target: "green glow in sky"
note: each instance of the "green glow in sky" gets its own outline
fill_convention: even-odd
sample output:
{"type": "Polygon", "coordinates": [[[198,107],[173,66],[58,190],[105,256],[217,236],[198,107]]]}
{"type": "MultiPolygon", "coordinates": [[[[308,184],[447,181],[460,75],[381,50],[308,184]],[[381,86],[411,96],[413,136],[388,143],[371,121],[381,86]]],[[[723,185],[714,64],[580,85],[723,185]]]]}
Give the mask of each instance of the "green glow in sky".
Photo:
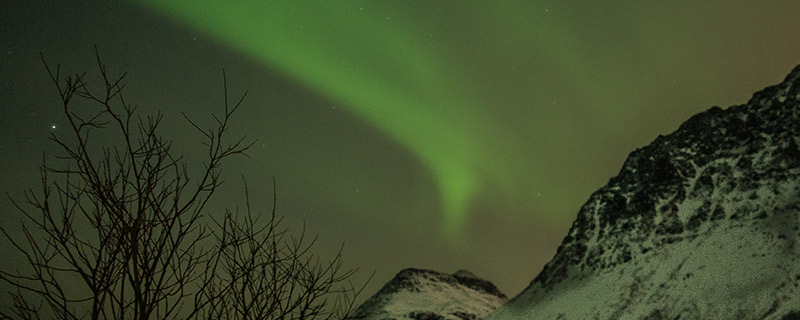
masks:
{"type": "MultiPolygon", "coordinates": [[[[129,71],[127,94],[142,116],[159,110],[165,114],[164,138],[175,138],[175,152],[193,159],[199,136],[189,134],[178,112],[194,112],[200,118],[219,109],[220,68],[227,68],[231,93],[251,90],[230,137],[241,133],[258,140],[249,159],[232,160],[223,170],[230,183],[221,190],[208,214],[243,202],[237,173],[248,175],[255,208],[271,208],[272,176],[278,180],[278,209],[291,231],[308,221],[309,234],[320,234],[321,251],[336,255],[343,241],[354,266],[378,271],[366,292],[375,292],[401,268],[416,267],[442,271],[467,269],[490,280],[510,297],[524,288],[557,250],[582,204],[618,172],[629,153],[676,129],[686,119],[710,107],[745,103],[752,93],[781,80],[798,63],[800,24],[800,1],[773,0],[753,1],[619,1],[539,0],[465,1],[408,0],[400,1],[186,0],[82,1],[80,7],[69,1],[32,5],[28,0],[3,1],[0,17],[0,88],[0,149],[15,156],[0,157],[0,181],[16,199],[24,199],[23,188],[37,185],[42,150],[49,156],[61,151],[46,138],[64,125],[57,97],[38,57],[43,52],[49,63],[62,65],[62,74],[96,71],[93,46],[97,46],[112,76],[129,71]]],[[[18,212],[10,202],[0,202],[9,220],[18,212]]],[[[99,136],[97,144],[114,143],[99,136]]]]}
{"type": "MultiPolygon", "coordinates": [[[[492,110],[497,107],[480,100],[474,93],[479,90],[460,80],[458,64],[444,44],[436,42],[436,33],[404,16],[381,14],[383,6],[392,6],[386,2],[375,2],[364,6],[340,5],[335,2],[317,2],[312,6],[297,2],[181,1],[141,0],[144,4],[254,58],[268,68],[279,70],[307,86],[340,102],[343,107],[377,127],[409,149],[427,166],[437,182],[444,216],[444,231],[451,236],[458,236],[472,197],[489,181],[510,193],[514,193],[515,168],[522,166],[519,140],[500,123],[492,119],[492,110]]],[[[557,58],[558,54],[550,50],[549,56],[557,58]]],[[[561,55],[562,64],[569,65],[561,55]]]]}

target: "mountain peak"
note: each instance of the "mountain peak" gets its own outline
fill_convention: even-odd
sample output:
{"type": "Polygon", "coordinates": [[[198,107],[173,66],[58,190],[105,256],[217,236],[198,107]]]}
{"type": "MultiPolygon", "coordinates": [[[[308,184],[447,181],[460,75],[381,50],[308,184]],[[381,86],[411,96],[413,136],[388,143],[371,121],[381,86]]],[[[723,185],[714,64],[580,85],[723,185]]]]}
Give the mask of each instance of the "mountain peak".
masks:
{"type": "Polygon", "coordinates": [[[409,268],[401,271],[373,296],[363,303],[352,315],[350,319],[413,319],[418,320],[433,319],[450,320],[473,319],[480,319],[507,301],[507,297],[490,282],[484,280],[465,270],[460,270],[454,274],[443,273],[429,270],[409,268]]]}
{"type": "Polygon", "coordinates": [[[468,278],[470,278],[482,280],[482,279],[469,271],[467,270],[461,269],[457,271],[456,271],[453,275],[457,277],[468,278]]]}
{"type": "Polygon", "coordinates": [[[745,104],[724,109],[713,107],[688,119],[674,133],[656,138],[652,143],[631,153],[617,176],[591,195],[579,212],[571,228],[554,257],[524,291],[490,317],[494,319],[548,318],[731,318],[769,318],[795,314],[800,301],[800,217],[800,65],[779,84],[759,91],[745,104]]]}

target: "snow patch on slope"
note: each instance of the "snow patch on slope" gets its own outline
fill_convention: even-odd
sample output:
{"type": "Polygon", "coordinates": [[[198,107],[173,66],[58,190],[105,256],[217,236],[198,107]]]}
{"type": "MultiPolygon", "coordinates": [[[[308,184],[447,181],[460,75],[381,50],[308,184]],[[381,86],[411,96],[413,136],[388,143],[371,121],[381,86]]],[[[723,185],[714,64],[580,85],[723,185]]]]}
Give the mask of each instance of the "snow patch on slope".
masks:
{"type": "Polygon", "coordinates": [[[535,305],[535,307],[518,310],[512,307],[502,308],[490,319],[568,319],[673,318],[683,314],[726,315],[734,314],[740,319],[753,319],[790,312],[800,304],[800,249],[796,244],[800,204],[796,203],[791,208],[776,208],[767,219],[733,224],[705,231],[697,236],[672,243],[637,257],[635,261],[570,281],[561,282],[548,291],[526,291],[514,299],[516,305],[535,305]],[[742,306],[753,306],[750,310],[742,306]],[[776,293],[780,298],[774,301],[776,293]]]}
{"type": "Polygon", "coordinates": [[[461,270],[452,275],[428,270],[408,269],[402,271],[389,282],[377,293],[358,308],[350,319],[409,319],[422,320],[433,319],[448,320],[481,319],[505,303],[509,299],[488,281],[484,280],[465,270],[461,270]]]}

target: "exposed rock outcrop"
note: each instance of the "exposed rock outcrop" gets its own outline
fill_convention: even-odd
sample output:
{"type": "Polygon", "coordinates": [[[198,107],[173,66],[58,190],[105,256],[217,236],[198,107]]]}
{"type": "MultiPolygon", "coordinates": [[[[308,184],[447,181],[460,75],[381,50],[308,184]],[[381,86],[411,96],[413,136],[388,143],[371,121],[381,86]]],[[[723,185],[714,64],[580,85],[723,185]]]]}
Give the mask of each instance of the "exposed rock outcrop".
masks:
{"type": "Polygon", "coordinates": [[[671,134],[659,137],[649,145],[630,154],[619,174],[592,195],[582,208],[555,256],[523,292],[488,318],[493,319],[794,319],[800,318],[800,129],[800,69],[799,65],[783,82],[756,93],[747,104],[723,109],[715,107],[692,117],[671,134]]]}

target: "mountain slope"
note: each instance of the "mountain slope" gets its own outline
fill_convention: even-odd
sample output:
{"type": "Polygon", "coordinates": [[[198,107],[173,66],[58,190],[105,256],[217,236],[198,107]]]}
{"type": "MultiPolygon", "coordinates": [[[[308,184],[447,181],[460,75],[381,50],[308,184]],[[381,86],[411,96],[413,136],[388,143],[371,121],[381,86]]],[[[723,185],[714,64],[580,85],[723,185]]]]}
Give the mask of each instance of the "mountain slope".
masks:
{"type": "Polygon", "coordinates": [[[800,69],[798,65],[782,83],[757,92],[746,104],[723,109],[714,107],[689,119],[674,133],[659,137],[649,145],[630,154],[619,174],[592,195],[582,208],[555,256],[523,292],[488,317],[493,320],[516,319],[678,319],[779,319],[800,318],[800,155],[800,69]]]}
{"type": "Polygon", "coordinates": [[[350,319],[387,319],[444,320],[481,319],[508,300],[506,296],[502,293],[491,283],[463,270],[450,274],[418,269],[405,269],[399,273],[377,293],[362,304],[352,315],[350,319]]]}

